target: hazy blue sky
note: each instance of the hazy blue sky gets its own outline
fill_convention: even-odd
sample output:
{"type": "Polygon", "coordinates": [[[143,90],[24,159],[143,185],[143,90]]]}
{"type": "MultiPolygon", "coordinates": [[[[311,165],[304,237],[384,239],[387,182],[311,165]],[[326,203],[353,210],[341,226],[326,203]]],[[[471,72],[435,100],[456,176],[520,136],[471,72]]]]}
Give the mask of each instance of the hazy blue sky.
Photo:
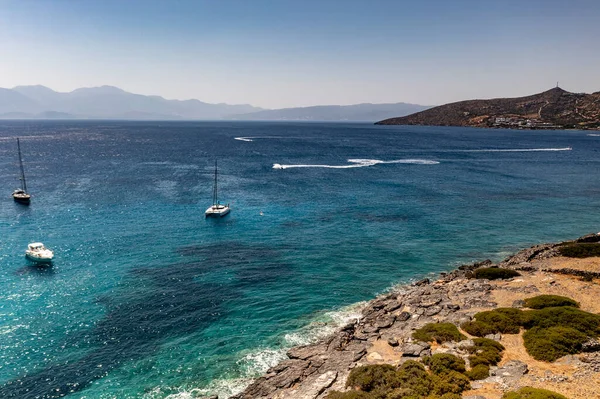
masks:
{"type": "Polygon", "coordinates": [[[278,107],[369,102],[410,102],[424,104],[437,104],[465,99],[524,95],[549,89],[558,81],[565,90],[590,92],[600,90],[600,0],[438,0],[363,0],[209,0],[171,1],[0,0],[0,87],[33,84],[42,84],[59,91],[69,91],[78,87],[113,85],[132,92],[182,99],[195,98],[208,102],[246,103],[266,107],[278,107]]]}

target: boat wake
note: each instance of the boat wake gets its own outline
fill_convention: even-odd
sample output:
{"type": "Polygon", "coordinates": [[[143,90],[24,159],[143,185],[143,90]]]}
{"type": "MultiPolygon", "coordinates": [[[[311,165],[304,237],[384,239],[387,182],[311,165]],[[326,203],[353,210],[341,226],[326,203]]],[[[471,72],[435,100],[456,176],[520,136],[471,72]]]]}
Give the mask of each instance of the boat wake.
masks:
{"type": "Polygon", "coordinates": [[[252,142],[257,139],[297,139],[300,137],[284,136],[253,136],[249,137],[235,137],[234,140],[242,141],[247,142],[252,142]]]}
{"type": "Polygon", "coordinates": [[[482,149],[462,150],[458,150],[455,152],[540,152],[551,151],[549,152],[558,151],[571,151],[573,147],[565,147],[563,148],[537,148],[515,149],[482,149]]]}
{"type": "Polygon", "coordinates": [[[405,159],[386,161],[371,159],[348,159],[349,165],[337,165],[315,164],[298,164],[286,165],[277,163],[273,164],[273,169],[303,168],[321,168],[342,169],[366,167],[381,164],[408,164],[431,165],[440,164],[436,161],[423,159],[405,159]]]}
{"type": "Polygon", "coordinates": [[[587,136],[594,137],[600,137],[600,134],[590,133],[591,134],[587,134],[587,136]]]}

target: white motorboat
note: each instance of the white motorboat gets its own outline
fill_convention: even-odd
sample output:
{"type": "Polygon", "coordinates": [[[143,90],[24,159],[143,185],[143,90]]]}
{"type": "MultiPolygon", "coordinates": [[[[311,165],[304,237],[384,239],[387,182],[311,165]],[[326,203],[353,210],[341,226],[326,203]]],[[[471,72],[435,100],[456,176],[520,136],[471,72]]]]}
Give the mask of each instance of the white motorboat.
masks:
{"type": "Polygon", "coordinates": [[[54,255],[53,251],[45,247],[43,243],[37,242],[28,244],[28,248],[26,251],[26,258],[34,262],[39,263],[51,263],[53,259],[54,255]]]}
{"type": "Polygon", "coordinates": [[[225,205],[221,204],[218,200],[217,177],[217,163],[215,160],[215,172],[213,192],[213,205],[208,208],[205,212],[205,217],[218,217],[216,218],[222,217],[228,214],[230,210],[229,204],[225,205]]]}

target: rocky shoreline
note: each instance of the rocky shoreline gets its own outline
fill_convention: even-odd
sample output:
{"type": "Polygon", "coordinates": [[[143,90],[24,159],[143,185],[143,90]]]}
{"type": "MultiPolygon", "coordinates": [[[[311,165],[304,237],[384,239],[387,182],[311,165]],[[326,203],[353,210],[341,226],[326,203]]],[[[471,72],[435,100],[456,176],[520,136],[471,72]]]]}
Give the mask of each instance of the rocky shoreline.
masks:
{"type": "MultiPolygon", "coordinates": [[[[595,271],[580,267],[552,267],[552,260],[561,258],[557,246],[573,242],[599,242],[600,235],[592,234],[574,241],[538,245],[521,251],[497,264],[493,264],[490,260],[463,266],[449,273],[442,273],[437,281],[425,279],[383,295],[369,302],[363,310],[360,319],[343,327],[337,332],[315,344],[292,348],[287,353],[288,358],[269,370],[239,394],[230,399],[286,399],[323,399],[331,390],[344,391],[346,380],[351,370],[359,365],[385,363],[397,365],[405,361],[437,353],[448,353],[464,357],[468,355],[465,349],[472,340],[441,345],[414,341],[412,332],[428,323],[449,322],[458,325],[470,320],[475,313],[501,306],[522,307],[522,299],[527,295],[565,290],[568,284],[594,284],[593,279],[600,277],[600,269],[595,271]],[[523,276],[499,282],[472,278],[473,270],[489,266],[519,270],[523,276]]],[[[472,383],[472,392],[466,392],[464,397],[483,399],[497,399],[504,391],[528,384],[552,382],[558,384],[600,371],[600,357],[592,354],[567,360],[568,366],[564,374],[557,373],[556,367],[548,367],[529,360],[517,350],[513,355],[509,349],[508,354],[498,366],[492,367],[489,378],[472,383]],[[536,372],[530,373],[532,366],[536,372]]],[[[500,342],[504,338],[498,334],[489,337],[500,342]]],[[[573,287],[574,294],[583,290],[579,287],[573,287]]],[[[595,295],[597,286],[587,292],[595,295]]]]}

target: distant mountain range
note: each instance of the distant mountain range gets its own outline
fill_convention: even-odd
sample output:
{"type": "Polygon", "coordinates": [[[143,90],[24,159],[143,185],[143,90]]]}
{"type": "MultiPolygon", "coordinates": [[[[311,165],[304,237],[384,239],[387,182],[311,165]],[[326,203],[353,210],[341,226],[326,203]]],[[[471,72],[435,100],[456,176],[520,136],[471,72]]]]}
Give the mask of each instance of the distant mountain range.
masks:
{"type": "Polygon", "coordinates": [[[178,100],[168,100],[158,96],[147,96],[130,93],[116,87],[107,86],[88,88],[82,88],[66,93],[57,92],[43,86],[18,86],[12,89],[0,89],[0,118],[53,118],[58,119],[81,118],[119,119],[222,119],[229,115],[259,111],[263,109],[249,105],[209,104],[194,99],[182,101],[178,100]]]}
{"type": "Polygon", "coordinates": [[[427,106],[405,103],[375,104],[365,103],[361,104],[343,106],[337,105],[332,105],[266,110],[240,115],[233,115],[231,119],[252,120],[280,120],[303,121],[375,121],[392,116],[405,115],[431,108],[427,106]]]}
{"type": "Polygon", "coordinates": [[[41,85],[33,86],[18,86],[11,89],[0,88],[0,119],[117,119],[140,120],[272,120],[373,121],[393,116],[405,115],[428,108],[420,105],[400,103],[396,104],[364,104],[345,106],[322,106],[268,110],[246,104],[238,105],[204,103],[196,99],[186,100],[168,100],[159,96],[148,96],[130,93],[114,86],[105,86],[89,88],[80,88],[68,93],[58,92],[41,85]]]}
{"type": "Polygon", "coordinates": [[[419,125],[452,126],[489,127],[527,129],[596,129],[600,128],[600,91],[592,94],[568,92],[558,87],[547,91],[527,97],[461,101],[440,106],[406,116],[398,115],[398,117],[388,119],[375,123],[381,125],[419,125]]]}

